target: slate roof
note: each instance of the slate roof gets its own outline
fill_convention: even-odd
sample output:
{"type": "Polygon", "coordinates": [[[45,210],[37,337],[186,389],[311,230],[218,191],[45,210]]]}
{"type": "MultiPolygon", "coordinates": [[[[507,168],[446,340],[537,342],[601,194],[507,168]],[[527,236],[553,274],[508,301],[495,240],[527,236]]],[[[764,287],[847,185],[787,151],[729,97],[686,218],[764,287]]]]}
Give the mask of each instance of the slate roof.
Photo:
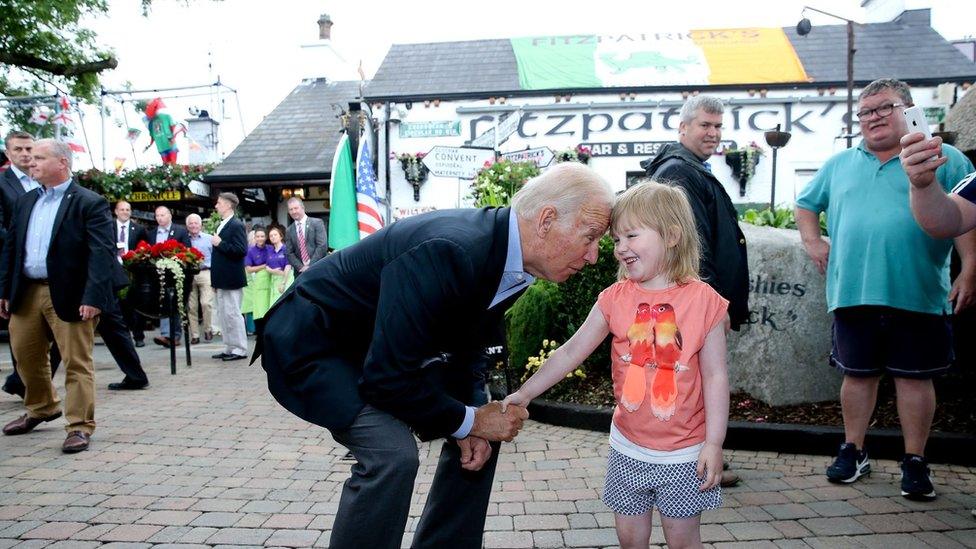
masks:
{"type": "Polygon", "coordinates": [[[330,176],[333,157],[340,135],[340,122],[330,105],[337,104],[344,108],[359,95],[359,81],[329,82],[321,79],[298,85],[205,179],[207,183],[267,183],[274,181],[328,180],[330,176]]]}
{"type": "Polygon", "coordinates": [[[954,146],[965,152],[976,151],[976,89],[971,88],[950,110],[946,118],[946,129],[952,131],[956,131],[958,135],[954,146]]]}
{"type": "MultiPolygon", "coordinates": [[[[397,44],[392,47],[365,92],[366,98],[372,101],[436,98],[485,97],[492,94],[531,95],[546,92],[539,90],[522,90],[519,84],[517,63],[509,39],[416,44],[397,44]]],[[[976,65],[930,27],[930,9],[907,10],[894,21],[855,26],[855,83],[862,85],[880,77],[894,77],[915,85],[976,80],[976,65]]],[[[793,27],[783,29],[813,82],[784,84],[788,86],[846,86],[846,25],[816,25],[808,36],[799,37],[793,27]]],[[[664,87],[664,89],[700,88],[702,86],[664,87]]],[[[635,88],[650,91],[663,88],[635,88]]]]}

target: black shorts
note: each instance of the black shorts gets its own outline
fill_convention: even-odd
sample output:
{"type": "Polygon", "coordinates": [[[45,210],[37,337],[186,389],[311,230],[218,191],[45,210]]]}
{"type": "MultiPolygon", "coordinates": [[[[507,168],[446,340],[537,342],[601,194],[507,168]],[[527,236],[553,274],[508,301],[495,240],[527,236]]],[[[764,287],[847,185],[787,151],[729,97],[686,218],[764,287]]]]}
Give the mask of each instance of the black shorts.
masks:
{"type": "Polygon", "coordinates": [[[918,379],[931,379],[946,372],[954,360],[950,316],[914,312],[882,306],[857,306],[834,309],[833,342],[830,363],[845,375],[856,377],[876,377],[886,372],[895,377],[918,379]]]}

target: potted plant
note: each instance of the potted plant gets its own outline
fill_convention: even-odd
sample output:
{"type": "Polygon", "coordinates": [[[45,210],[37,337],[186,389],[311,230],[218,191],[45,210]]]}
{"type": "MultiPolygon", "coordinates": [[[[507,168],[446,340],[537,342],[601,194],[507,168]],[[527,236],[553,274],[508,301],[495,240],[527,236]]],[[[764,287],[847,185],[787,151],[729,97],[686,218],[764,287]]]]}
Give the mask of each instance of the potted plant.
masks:
{"type": "Polygon", "coordinates": [[[746,192],[746,184],[755,174],[756,168],[760,159],[764,154],[763,149],[754,142],[752,142],[744,147],[735,149],[728,149],[724,151],[726,163],[732,170],[732,175],[739,183],[740,196],[745,196],[746,192]]]}
{"type": "Polygon", "coordinates": [[[504,159],[484,167],[478,174],[472,184],[472,195],[476,207],[484,207],[488,206],[499,207],[508,205],[513,195],[529,179],[539,174],[541,170],[532,162],[514,162],[510,160],[504,159]]]}
{"type": "MultiPolygon", "coordinates": [[[[159,316],[161,308],[160,304],[164,300],[167,289],[173,289],[177,296],[183,296],[185,291],[185,277],[198,273],[204,258],[202,253],[195,248],[188,247],[173,239],[152,245],[140,240],[136,248],[125,253],[122,257],[123,265],[131,273],[132,283],[129,291],[135,291],[136,310],[147,316],[159,316]]],[[[178,299],[178,313],[181,320],[186,317],[183,299],[178,299]]]]}
{"type": "Polygon", "coordinates": [[[554,158],[556,162],[576,161],[587,165],[592,155],[591,149],[581,144],[555,153],[554,158]]]}

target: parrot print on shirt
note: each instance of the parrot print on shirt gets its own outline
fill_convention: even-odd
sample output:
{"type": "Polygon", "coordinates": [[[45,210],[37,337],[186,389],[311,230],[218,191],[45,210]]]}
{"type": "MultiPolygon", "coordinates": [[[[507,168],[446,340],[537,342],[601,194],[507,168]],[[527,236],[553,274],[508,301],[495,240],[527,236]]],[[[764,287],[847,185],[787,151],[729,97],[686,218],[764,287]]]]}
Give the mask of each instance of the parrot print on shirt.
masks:
{"type": "Polygon", "coordinates": [[[621,393],[621,404],[629,413],[638,410],[646,397],[648,372],[653,370],[650,395],[652,414],[663,421],[668,421],[673,415],[676,407],[677,387],[676,373],[685,369],[679,363],[682,347],[682,341],[673,307],[667,303],[651,306],[647,303],[639,303],[634,322],[628,329],[627,336],[630,343],[630,354],[620,357],[628,363],[621,393]]]}

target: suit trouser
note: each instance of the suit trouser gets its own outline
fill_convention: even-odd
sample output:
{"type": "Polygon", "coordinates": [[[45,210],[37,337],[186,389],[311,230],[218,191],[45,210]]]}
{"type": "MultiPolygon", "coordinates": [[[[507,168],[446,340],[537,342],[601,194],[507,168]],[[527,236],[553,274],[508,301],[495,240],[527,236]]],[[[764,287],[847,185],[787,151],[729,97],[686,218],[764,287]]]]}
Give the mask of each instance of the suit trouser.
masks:
{"type": "MultiPolygon", "coordinates": [[[[372,549],[399,548],[407,520],[419,462],[417,442],[410,430],[403,422],[367,404],[349,428],[331,430],[334,439],[349,449],[358,462],[351,469],[352,475],[344,484],[329,546],[338,549],[366,547],[372,549]]],[[[461,469],[459,448],[452,438],[444,443],[427,501],[413,539],[412,548],[481,548],[488,503],[500,444],[492,443],[492,456],[481,470],[474,472],[461,469]]]]}
{"type": "Polygon", "coordinates": [[[190,336],[195,339],[198,339],[200,335],[200,330],[198,321],[201,307],[203,315],[203,323],[204,331],[211,332],[212,316],[214,301],[214,292],[211,286],[210,270],[203,270],[199,273],[194,275],[189,295],[188,314],[190,336]]]}
{"type": "Polygon", "coordinates": [[[65,366],[66,390],[64,413],[67,422],[66,431],[80,431],[90,434],[94,431],[95,386],[94,377],[93,344],[96,320],[66,322],[58,318],[52,304],[49,285],[28,281],[18,311],[11,315],[10,326],[11,344],[18,362],[18,369],[26,389],[24,402],[29,416],[36,418],[46,417],[57,413],[60,408],[60,399],[53,385],[48,354],[52,341],[58,346],[65,366]]]}
{"type": "Polygon", "coordinates": [[[122,315],[126,323],[127,328],[131,331],[134,341],[143,341],[145,337],[144,332],[145,319],[136,311],[130,294],[126,298],[118,300],[122,315]]]}
{"type": "Polygon", "coordinates": [[[248,355],[247,337],[245,332],[243,315],[241,313],[241,303],[243,295],[243,289],[216,289],[217,303],[217,312],[221,328],[222,337],[225,347],[225,353],[240,355],[248,355]]]}
{"type": "MultiPolygon", "coordinates": [[[[135,348],[126,323],[119,308],[116,307],[100,314],[96,329],[119,368],[124,374],[126,379],[135,384],[148,384],[147,376],[141,365],[141,361],[135,348]]],[[[50,359],[52,379],[60,364],[61,356],[56,345],[51,346],[50,359]]],[[[11,387],[23,386],[23,382],[16,370],[6,379],[11,387]]]]}

